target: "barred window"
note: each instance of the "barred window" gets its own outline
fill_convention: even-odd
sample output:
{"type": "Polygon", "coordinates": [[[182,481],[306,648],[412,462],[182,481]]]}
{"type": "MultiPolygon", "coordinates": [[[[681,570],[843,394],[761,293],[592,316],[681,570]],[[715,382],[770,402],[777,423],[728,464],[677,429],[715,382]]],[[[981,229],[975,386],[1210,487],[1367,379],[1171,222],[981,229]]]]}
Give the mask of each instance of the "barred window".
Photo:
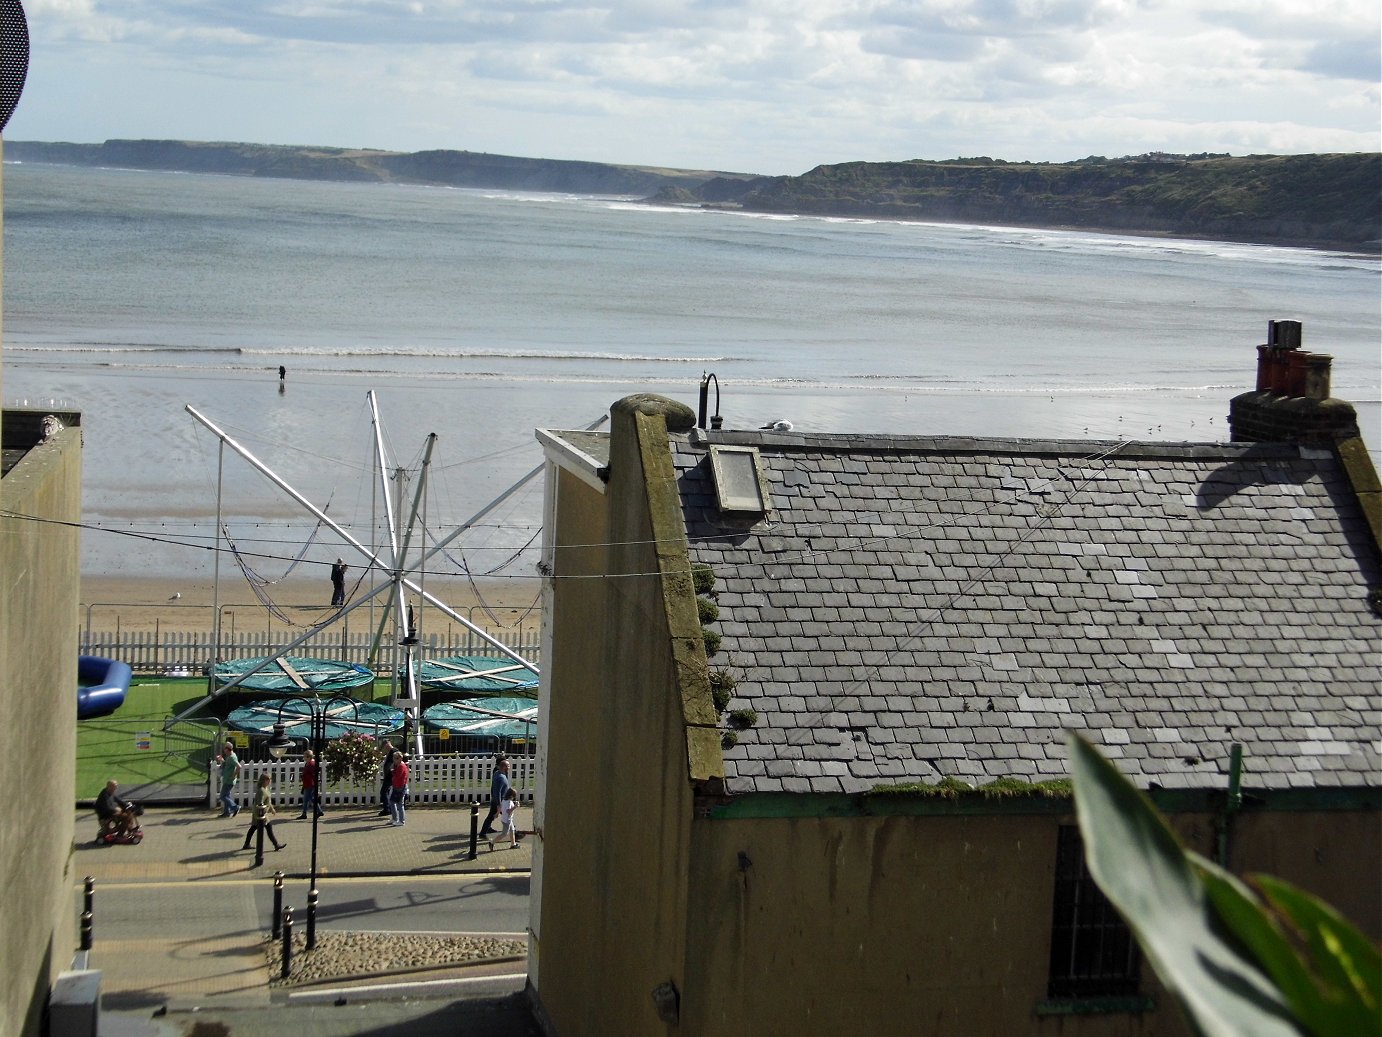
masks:
{"type": "Polygon", "coordinates": [[[1058,832],[1048,998],[1086,998],[1126,996],[1138,993],[1141,954],[1130,930],[1095,883],[1086,866],[1079,829],[1075,826],[1061,826],[1058,832]]]}

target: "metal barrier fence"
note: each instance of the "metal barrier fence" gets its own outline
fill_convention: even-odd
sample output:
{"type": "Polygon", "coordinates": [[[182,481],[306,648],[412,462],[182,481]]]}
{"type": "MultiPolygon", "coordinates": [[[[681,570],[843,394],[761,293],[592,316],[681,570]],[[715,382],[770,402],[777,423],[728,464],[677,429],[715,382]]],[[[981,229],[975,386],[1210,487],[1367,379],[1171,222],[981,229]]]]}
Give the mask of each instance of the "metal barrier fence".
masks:
{"type": "MultiPolygon", "coordinates": [[[[494,757],[486,754],[413,758],[409,763],[409,802],[413,804],[485,802],[488,798],[494,757]]],[[[252,761],[244,763],[232,798],[242,807],[250,806],[261,775],[271,775],[272,800],[276,807],[297,807],[302,803],[301,783],[302,760],[285,760],[279,761],[252,761]]],[[[379,803],[379,785],[376,781],[366,785],[324,785],[321,794],[322,806],[375,805],[379,803]]],[[[518,793],[520,803],[532,803],[535,784],[535,757],[510,757],[510,781],[518,793]]],[[[208,807],[218,806],[220,787],[219,771],[213,761],[208,768],[208,807]]]]}
{"type": "MultiPolygon", "coordinates": [[[[298,637],[289,627],[265,632],[237,634],[233,640],[224,636],[218,647],[213,633],[204,631],[174,632],[160,630],[136,632],[83,630],[79,640],[79,654],[116,658],[127,663],[137,674],[198,675],[215,656],[225,660],[270,656],[298,637]]],[[[367,664],[372,642],[371,632],[348,633],[326,631],[294,648],[294,654],[329,658],[357,664],[367,664]]],[[[465,628],[454,628],[446,633],[424,635],[414,653],[415,658],[461,655],[472,656],[500,656],[496,648],[465,628]]],[[[540,665],[539,654],[540,633],[535,624],[518,628],[511,634],[504,632],[493,634],[521,656],[540,665]]],[[[385,643],[385,659],[389,658],[390,643],[385,643]]]]}

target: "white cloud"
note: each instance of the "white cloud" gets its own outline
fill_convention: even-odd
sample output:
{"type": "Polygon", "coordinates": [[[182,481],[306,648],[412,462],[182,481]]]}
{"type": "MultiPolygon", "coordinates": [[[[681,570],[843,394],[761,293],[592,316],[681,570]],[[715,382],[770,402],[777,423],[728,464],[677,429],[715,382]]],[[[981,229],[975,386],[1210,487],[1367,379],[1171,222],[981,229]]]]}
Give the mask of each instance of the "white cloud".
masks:
{"type": "Polygon", "coordinates": [[[145,136],[351,144],[413,150],[432,147],[773,172],[799,172],[820,162],[985,153],[1008,158],[1058,159],[1149,150],[1358,150],[1378,147],[1378,14],[1375,3],[1284,0],[846,0],[417,0],[28,0],[34,71],[7,134],[14,139],[94,139],[145,136]],[[120,104],[74,104],[78,97],[120,100],[120,104]]]}

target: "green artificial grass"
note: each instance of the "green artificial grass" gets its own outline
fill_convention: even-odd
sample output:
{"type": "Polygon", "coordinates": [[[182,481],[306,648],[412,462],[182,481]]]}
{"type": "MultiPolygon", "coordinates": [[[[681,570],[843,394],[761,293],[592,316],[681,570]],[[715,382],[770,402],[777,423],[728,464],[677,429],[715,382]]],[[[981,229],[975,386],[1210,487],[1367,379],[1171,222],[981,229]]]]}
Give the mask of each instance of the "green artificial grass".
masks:
{"type": "Polygon", "coordinates": [[[205,679],[144,678],[133,681],[122,706],[109,716],[77,722],[76,792],[79,799],[93,799],[112,777],[126,789],[148,783],[185,785],[203,782],[219,728],[219,717],[205,713],[197,719],[182,721],[165,731],[165,722],[197,701],[206,690],[205,679]]]}
{"type": "MultiPolygon", "coordinates": [[[[146,784],[177,785],[205,784],[208,763],[216,754],[216,743],[222,722],[230,710],[253,701],[274,697],[260,693],[228,693],[225,698],[205,704],[197,713],[165,730],[165,723],[199,701],[207,692],[206,678],[135,677],[121,707],[108,717],[77,722],[76,794],[80,800],[94,799],[109,779],[114,778],[125,790],[146,784]]],[[[390,683],[384,679],[355,690],[358,700],[389,701],[390,683]]]]}

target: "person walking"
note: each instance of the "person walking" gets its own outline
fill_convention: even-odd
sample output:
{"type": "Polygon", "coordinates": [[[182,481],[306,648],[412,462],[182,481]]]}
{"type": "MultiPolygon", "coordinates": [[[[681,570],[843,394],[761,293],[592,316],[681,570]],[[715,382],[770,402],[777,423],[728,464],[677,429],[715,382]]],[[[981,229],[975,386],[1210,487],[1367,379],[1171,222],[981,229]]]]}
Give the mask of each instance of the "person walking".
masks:
{"type": "Polygon", "coordinates": [[[518,805],[518,795],[515,789],[510,785],[500,806],[500,836],[508,835],[510,848],[517,848],[517,838],[515,822],[515,815],[518,805]]]}
{"type": "Polygon", "coordinates": [[[339,556],[331,568],[330,577],[333,589],[333,595],[331,603],[331,607],[340,608],[345,604],[345,579],[348,568],[339,556]]]}
{"type": "Polygon", "coordinates": [[[392,783],[392,770],[395,760],[396,750],[389,749],[381,766],[380,771],[381,776],[380,799],[381,808],[378,817],[391,817],[390,798],[392,783]]]}
{"type": "Polygon", "coordinates": [[[235,802],[233,796],[241,770],[241,765],[232,742],[226,741],[223,747],[223,754],[217,757],[215,762],[219,765],[221,786],[219,799],[222,806],[221,818],[233,817],[238,813],[240,808],[235,802]]]}
{"type": "Polygon", "coordinates": [[[242,851],[250,849],[251,840],[257,830],[262,829],[273,844],[276,852],[286,847],[286,842],[281,842],[276,838],[270,817],[276,813],[270,790],[272,776],[266,773],[260,777],[253,807],[253,819],[247,831],[242,851]]]}
{"type": "Polygon", "coordinates": [[[313,810],[316,816],[324,815],[324,811],[320,803],[320,767],[313,751],[309,749],[304,752],[304,761],[301,778],[302,798],[302,807],[298,819],[305,819],[309,810],[313,810]]]}
{"type": "Polygon", "coordinates": [[[491,791],[489,809],[486,817],[480,828],[479,837],[488,838],[493,832],[493,824],[510,787],[509,770],[510,766],[508,756],[500,753],[496,758],[491,780],[491,791]]]}
{"type": "Polygon", "coordinates": [[[396,750],[394,754],[394,761],[391,773],[391,787],[389,804],[391,816],[391,826],[401,826],[406,823],[406,799],[408,792],[409,769],[406,758],[402,753],[396,750]]]}

